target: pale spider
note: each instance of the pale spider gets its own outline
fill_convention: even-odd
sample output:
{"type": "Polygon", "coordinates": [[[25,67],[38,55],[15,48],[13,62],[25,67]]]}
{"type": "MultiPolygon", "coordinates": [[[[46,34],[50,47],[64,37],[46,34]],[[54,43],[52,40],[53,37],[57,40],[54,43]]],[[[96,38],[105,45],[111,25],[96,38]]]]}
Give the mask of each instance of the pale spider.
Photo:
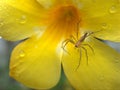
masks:
{"type": "Polygon", "coordinates": [[[81,50],[82,48],[85,52],[87,63],[88,66],[88,54],[87,49],[83,46],[86,46],[91,49],[91,50],[93,53],[94,55],[94,49],[88,44],[83,44],[83,43],[87,37],[91,35],[92,34],[94,34],[94,32],[87,32],[79,39],[77,39],[73,36],[70,37],[70,38],[63,41],[62,46],[63,50],[69,54],[69,52],[65,50],[65,48],[68,43],[72,43],[75,47],[76,48],[78,48],[80,52],[80,59],[78,63],[78,65],[76,69],[77,70],[79,68],[82,57],[82,53],[81,50]]]}

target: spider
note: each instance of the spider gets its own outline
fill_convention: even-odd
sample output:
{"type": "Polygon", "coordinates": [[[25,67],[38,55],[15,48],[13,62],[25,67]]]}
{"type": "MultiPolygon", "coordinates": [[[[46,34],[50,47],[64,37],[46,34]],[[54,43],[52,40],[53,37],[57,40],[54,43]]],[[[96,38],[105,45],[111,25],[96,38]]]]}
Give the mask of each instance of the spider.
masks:
{"type": "Polygon", "coordinates": [[[94,54],[94,51],[92,47],[88,44],[83,44],[84,40],[89,36],[95,32],[87,32],[79,39],[77,39],[73,36],[70,37],[70,38],[63,41],[62,46],[63,50],[69,54],[70,53],[66,51],[65,48],[68,43],[72,43],[75,47],[76,48],[80,51],[80,59],[78,63],[78,65],[76,69],[77,70],[79,68],[82,57],[82,53],[81,50],[82,48],[85,52],[87,63],[88,66],[88,54],[87,49],[83,46],[86,46],[91,49],[91,50],[94,54]]]}

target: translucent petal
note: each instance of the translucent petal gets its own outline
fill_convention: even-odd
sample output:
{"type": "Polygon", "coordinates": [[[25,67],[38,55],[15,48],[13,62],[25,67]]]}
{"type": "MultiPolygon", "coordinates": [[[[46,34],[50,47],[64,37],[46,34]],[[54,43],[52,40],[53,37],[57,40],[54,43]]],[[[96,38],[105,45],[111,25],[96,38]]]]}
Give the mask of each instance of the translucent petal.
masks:
{"type": "Polygon", "coordinates": [[[47,35],[45,35],[41,37],[43,38],[34,37],[34,36],[31,38],[18,45],[14,50],[11,57],[10,66],[10,76],[17,80],[18,81],[31,88],[38,89],[47,89],[52,87],[56,85],[59,80],[60,76],[61,68],[61,61],[58,59],[60,58],[58,53],[57,52],[57,48],[58,42],[55,38],[56,41],[52,42],[53,40],[53,39],[52,35],[48,40],[47,35]]]}
{"type": "Polygon", "coordinates": [[[41,13],[42,9],[40,5],[34,0],[25,0],[27,1],[22,0],[18,1],[19,0],[0,0],[0,35],[4,38],[8,40],[13,40],[11,41],[20,40],[26,38],[30,36],[35,33],[34,28],[39,26],[41,22],[41,19],[42,15],[44,12],[41,13]]]}
{"type": "Polygon", "coordinates": [[[79,49],[75,48],[73,44],[69,44],[65,47],[68,49],[66,49],[68,53],[64,53],[62,62],[65,73],[67,77],[73,86],[78,90],[115,90],[113,89],[118,90],[120,89],[120,54],[118,54],[115,50],[96,39],[92,38],[90,40],[90,38],[86,40],[87,42],[82,45],[81,46],[79,49]],[[81,54],[80,52],[81,49],[81,54]]]}
{"type": "Polygon", "coordinates": [[[74,0],[75,5],[80,8],[80,12],[81,11],[83,15],[82,16],[82,20],[83,24],[82,26],[83,30],[97,32],[95,31],[101,31],[97,33],[96,33],[96,37],[106,40],[109,40],[119,42],[120,40],[120,24],[119,26],[120,20],[120,1],[118,0],[74,0]]]}

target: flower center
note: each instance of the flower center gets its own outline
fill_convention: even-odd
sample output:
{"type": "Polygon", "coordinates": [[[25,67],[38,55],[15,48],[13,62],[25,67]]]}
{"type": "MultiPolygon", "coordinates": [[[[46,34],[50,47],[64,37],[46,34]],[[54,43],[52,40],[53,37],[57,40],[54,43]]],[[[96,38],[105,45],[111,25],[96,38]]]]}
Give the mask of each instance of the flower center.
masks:
{"type": "Polygon", "coordinates": [[[61,5],[63,6],[59,6],[52,9],[52,12],[50,16],[51,16],[50,19],[52,19],[52,26],[54,22],[55,27],[57,27],[57,29],[60,28],[58,29],[64,31],[64,33],[66,32],[69,34],[66,36],[73,34],[71,33],[75,32],[78,27],[78,23],[79,25],[81,21],[81,15],[79,11],[75,6],[71,5],[61,5]]]}
{"type": "Polygon", "coordinates": [[[67,23],[66,22],[70,23],[73,22],[78,22],[80,18],[79,13],[76,7],[75,7],[71,5],[64,5],[66,6],[61,6],[55,9],[55,16],[57,20],[67,23]]]}

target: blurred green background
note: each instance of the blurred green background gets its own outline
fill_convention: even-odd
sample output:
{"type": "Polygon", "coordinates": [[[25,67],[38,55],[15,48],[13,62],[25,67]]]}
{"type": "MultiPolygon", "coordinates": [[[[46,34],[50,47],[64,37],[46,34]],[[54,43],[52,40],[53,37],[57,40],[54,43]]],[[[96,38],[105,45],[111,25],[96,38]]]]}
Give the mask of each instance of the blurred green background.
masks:
{"type": "MultiPolygon", "coordinates": [[[[17,82],[13,79],[9,77],[9,60],[12,49],[19,43],[17,42],[12,42],[6,41],[2,39],[0,39],[0,90],[33,90],[33,89],[28,88],[21,84],[17,82]]],[[[49,90],[74,90],[67,80],[62,70],[61,77],[61,78],[58,84],[53,88],[49,90]]],[[[105,42],[108,44],[112,47],[119,51],[120,51],[120,45],[119,43],[105,42]]]]}

